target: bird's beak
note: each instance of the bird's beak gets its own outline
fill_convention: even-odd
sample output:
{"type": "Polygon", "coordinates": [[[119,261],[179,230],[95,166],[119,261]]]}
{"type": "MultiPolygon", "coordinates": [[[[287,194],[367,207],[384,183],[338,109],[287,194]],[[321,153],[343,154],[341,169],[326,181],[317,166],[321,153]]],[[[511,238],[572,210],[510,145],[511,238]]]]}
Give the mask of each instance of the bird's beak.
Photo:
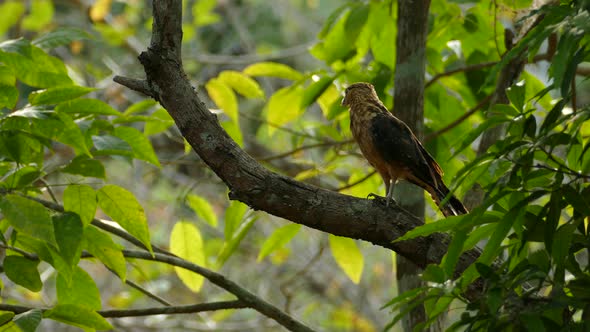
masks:
{"type": "Polygon", "coordinates": [[[347,106],[347,98],[346,100],[347,95],[345,94],[344,98],[342,100],[341,105],[343,106],[347,106]]]}

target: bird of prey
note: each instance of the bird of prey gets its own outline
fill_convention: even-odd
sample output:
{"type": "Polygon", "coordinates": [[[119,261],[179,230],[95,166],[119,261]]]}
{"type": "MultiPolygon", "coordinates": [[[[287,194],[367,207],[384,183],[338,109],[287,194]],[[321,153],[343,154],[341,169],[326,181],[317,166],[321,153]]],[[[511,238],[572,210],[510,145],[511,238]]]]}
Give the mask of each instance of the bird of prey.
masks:
{"type": "Polygon", "coordinates": [[[354,83],[346,88],[345,95],[342,105],[350,108],[350,128],[354,138],[364,156],[380,175],[385,183],[387,206],[393,199],[393,189],[397,180],[404,179],[424,189],[430,194],[446,217],[469,213],[461,201],[451,194],[445,206],[440,204],[450,192],[442,180],[443,172],[440,166],[425,149],[411,130],[404,122],[394,116],[383,104],[379,99],[372,85],[368,83],[354,83]]]}

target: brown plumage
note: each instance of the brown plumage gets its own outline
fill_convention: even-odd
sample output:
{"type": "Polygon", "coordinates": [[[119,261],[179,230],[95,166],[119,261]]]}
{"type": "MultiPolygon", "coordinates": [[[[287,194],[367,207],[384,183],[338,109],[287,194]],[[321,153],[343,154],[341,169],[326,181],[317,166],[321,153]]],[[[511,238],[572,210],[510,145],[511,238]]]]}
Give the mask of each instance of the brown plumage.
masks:
{"type": "Polygon", "coordinates": [[[393,189],[397,180],[404,179],[426,190],[433,198],[445,216],[459,215],[469,213],[463,205],[455,196],[451,196],[445,206],[441,206],[441,202],[450,192],[442,180],[443,172],[439,165],[425,149],[407,125],[392,114],[387,109],[379,99],[372,85],[368,83],[354,83],[347,88],[342,104],[350,108],[350,125],[353,136],[365,157],[381,176],[385,184],[387,205],[392,199],[393,189]]]}

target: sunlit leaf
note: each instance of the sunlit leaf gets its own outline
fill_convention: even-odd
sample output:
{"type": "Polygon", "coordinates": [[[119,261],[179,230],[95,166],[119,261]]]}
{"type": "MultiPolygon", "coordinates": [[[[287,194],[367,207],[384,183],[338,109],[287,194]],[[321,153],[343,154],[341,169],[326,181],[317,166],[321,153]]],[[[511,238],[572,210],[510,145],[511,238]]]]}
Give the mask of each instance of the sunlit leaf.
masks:
{"type": "Polygon", "coordinates": [[[54,11],[53,4],[51,0],[32,0],[30,6],[31,12],[23,19],[22,24],[24,28],[29,30],[38,31],[42,29],[46,26],[51,23],[53,17],[54,11]]]}
{"type": "Polygon", "coordinates": [[[61,305],[68,304],[72,304],[87,308],[91,310],[101,310],[101,302],[99,289],[94,281],[86,271],[79,267],[75,267],[73,273],[71,280],[69,283],[59,273],[56,279],[56,287],[58,303],[61,305]]]}
{"type": "Polygon", "coordinates": [[[29,98],[29,102],[33,105],[38,105],[55,104],[74,99],[82,96],[96,90],[95,88],[91,88],[72,85],[72,86],[55,87],[43,90],[39,90],[31,93],[28,98],[29,98]]]}
{"type": "Polygon", "coordinates": [[[227,70],[220,73],[219,78],[221,81],[230,87],[243,96],[249,98],[264,98],[264,93],[263,91],[257,82],[248,76],[240,72],[227,70]]]}
{"type": "Polygon", "coordinates": [[[0,201],[0,208],[3,212],[4,216],[15,229],[34,238],[44,241],[52,245],[57,245],[54,233],[53,224],[48,210],[41,204],[32,200],[19,196],[10,194],[3,197],[0,201]]]}
{"type": "Polygon", "coordinates": [[[85,329],[108,330],[113,328],[109,322],[99,314],[92,310],[82,306],[71,304],[66,304],[62,305],[60,304],[45,312],[43,317],[48,318],[85,329]]]}
{"type": "MultiPolygon", "coordinates": [[[[172,253],[190,262],[200,266],[205,266],[205,258],[203,246],[203,241],[200,232],[196,226],[189,222],[182,221],[175,224],[170,236],[170,249],[172,253]]],[[[203,276],[179,267],[174,267],[176,273],[186,286],[194,292],[199,292],[204,280],[203,276]]]]}
{"type": "Polygon", "coordinates": [[[145,213],[143,208],[132,193],[116,185],[106,185],[97,191],[98,204],[103,211],[132,235],[142,242],[147,247],[150,252],[152,251],[150,240],[150,236],[145,213]]]}
{"type": "Polygon", "coordinates": [[[274,251],[281,248],[286,244],[300,231],[301,225],[292,223],[284,226],[276,230],[266,239],[261,248],[258,256],[257,261],[260,261],[274,251]]]}
{"type": "Polygon", "coordinates": [[[24,2],[17,0],[8,0],[0,4],[0,35],[4,35],[6,31],[17,23],[25,12],[26,8],[24,2]]]}
{"type": "Polygon", "coordinates": [[[357,246],[356,242],[352,239],[329,234],[329,240],[330,248],[333,256],[338,265],[355,284],[359,283],[363,271],[364,259],[362,254],[357,246]]]}
{"type": "Polygon", "coordinates": [[[229,86],[219,79],[215,78],[208,81],[205,87],[208,93],[211,98],[215,103],[232,121],[237,122],[238,120],[238,105],[236,96],[232,89],[229,86]]]}
{"type": "Polygon", "coordinates": [[[115,128],[113,135],[127,142],[132,149],[136,158],[149,162],[157,167],[161,167],[160,163],[158,159],[151,143],[149,139],[142,133],[138,130],[132,127],[124,126],[119,126],[115,128]]]}
{"type": "Polygon", "coordinates": [[[207,200],[200,196],[195,194],[188,194],[187,197],[187,203],[196,214],[205,221],[213,227],[217,227],[217,217],[211,205],[207,200]]]}
{"type": "Polygon", "coordinates": [[[253,76],[264,76],[275,77],[292,80],[300,80],[303,76],[300,72],[286,65],[280,63],[272,62],[259,62],[246,67],[243,71],[246,75],[253,76]]]}
{"type": "Polygon", "coordinates": [[[91,254],[116,273],[124,282],[126,278],[126,262],[122,252],[122,247],[113,241],[110,236],[94,227],[87,227],[84,232],[84,237],[85,249],[91,254]]]}
{"type": "Polygon", "coordinates": [[[294,120],[300,116],[305,111],[301,106],[303,95],[303,88],[298,85],[294,86],[283,88],[274,93],[270,99],[267,106],[267,121],[274,125],[269,127],[269,134],[272,134],[277,129],[273,126],[281,126],[294,120]]]}

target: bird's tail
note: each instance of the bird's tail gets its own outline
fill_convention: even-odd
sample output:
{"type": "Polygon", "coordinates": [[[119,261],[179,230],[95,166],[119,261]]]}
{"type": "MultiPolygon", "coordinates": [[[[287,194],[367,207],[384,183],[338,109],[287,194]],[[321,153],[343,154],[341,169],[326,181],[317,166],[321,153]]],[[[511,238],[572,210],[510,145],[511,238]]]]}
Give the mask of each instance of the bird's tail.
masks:
{"type": "Polygon", "coordinates": [[[434,199],[441,210],[445,217],[463,215],[461,214],[466,214],[469,212],[459,199],[452,195],[450,197],[447,201],[443,207],[440,203],[450,194],[450,190],[442,183],[439,183],[438,189],[437,187],[431,194],[434,199]]]}

